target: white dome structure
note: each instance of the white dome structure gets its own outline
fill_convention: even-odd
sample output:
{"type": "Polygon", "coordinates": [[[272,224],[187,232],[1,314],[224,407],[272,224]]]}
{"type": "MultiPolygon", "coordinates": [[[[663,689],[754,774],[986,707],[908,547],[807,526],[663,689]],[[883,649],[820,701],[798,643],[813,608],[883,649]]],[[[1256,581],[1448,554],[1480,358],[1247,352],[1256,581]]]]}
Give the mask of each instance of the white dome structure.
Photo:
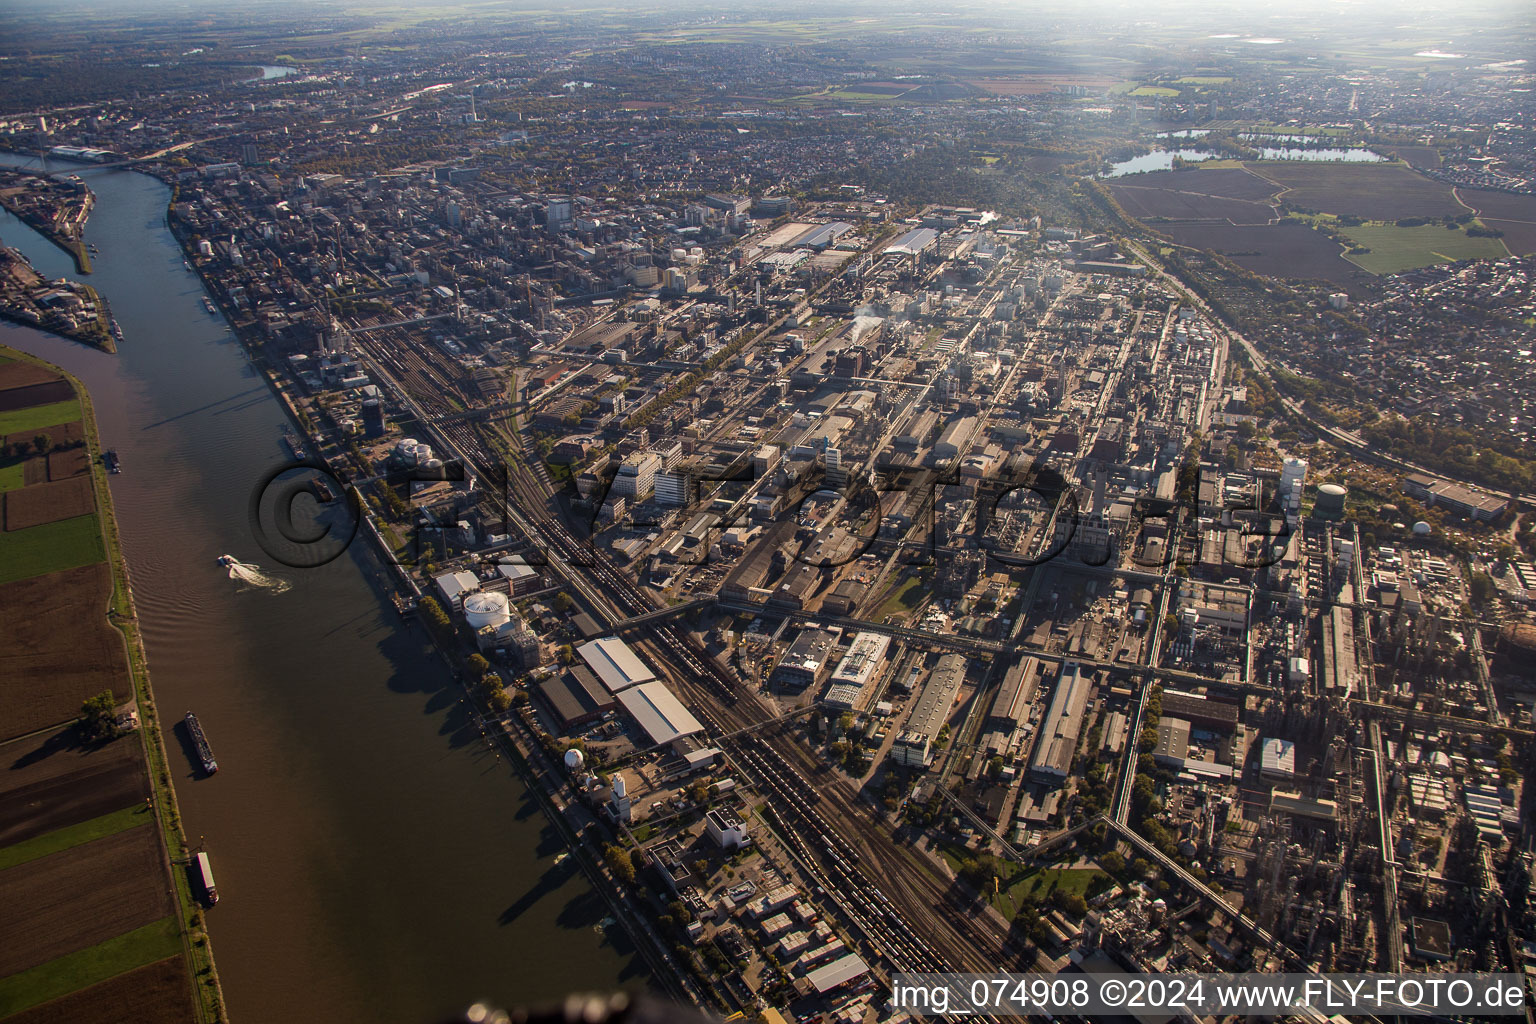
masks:
{"type": "Polygon", "coordinates": [[[1430,523],[1421,520],[1413,523],[1412,531],[1415,536],[1427,536],[1433,531],[1430,523]]]}
{"type": "Polygon", "coordinates": [[[564,763],[567,769],[573,773],[579,772],[584,764],[584,756],[581,750],[573,747],[565,752],[564,759],[564,763]]]}
{"type": "Polygon", "coordinates": [[[498,592],[475,592],[465,597],[463,604],[466,619],[472,629],[478,631],[488,626],[498,627],[510,621],[509,603],[506,595],[498,592]]]}

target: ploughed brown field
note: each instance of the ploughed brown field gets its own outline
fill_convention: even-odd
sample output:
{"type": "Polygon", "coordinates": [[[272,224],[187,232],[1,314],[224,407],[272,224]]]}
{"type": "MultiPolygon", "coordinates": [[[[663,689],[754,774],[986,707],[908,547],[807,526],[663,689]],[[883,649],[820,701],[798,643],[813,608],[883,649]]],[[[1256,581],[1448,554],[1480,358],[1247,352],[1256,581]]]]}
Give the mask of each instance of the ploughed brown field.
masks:
{"type": "MultiPolygon", "coordinates": [[[[38,430],[21,431],[4,436],[4,443],[30,446],[33,440],[39,432],[46,432],[55,444],[71,444],[84,439],[85,435],[81,421],[77,420],[64,424],[50,425],[38,430]]],[[[64,398],[73,397],[72,393],[64,398]]],[[[27,405],[36,404],[28,401],[27,405]]]]}
{"type": "Polygon", "coordinates": [[[1458,188],[1457,193],[1464,203],[1474,208],[1485,225],[1503,232],[1505,245],[1513,254],[1522,255],[1536,251],[1536,195],[1521,195],[1485,190],[1458,188]]]}
{"type": "Polygon", "coordinates": [[[1433,147],[1404,145],[1372,147],[1384,154],[1394,156],[1405,161],[1416,168],[1436,168],[1440,166],[1442,161],[1438,150],[1433,147]]]}
{"type": "Polygon", "coordinates": [[[1275,184],[1241,167],[1204,168],[1197,165],[1178,171],[1155,171],[1136,174],[1113,180],[1110,184],[1111,188],[1130,186],[1146,189],[1169,190],[1220,198],[1261,202],[1268,202],[1281,188],[1275,184]]]}
{"type": "Polygon", "coordinates": [[[1267,161],[1260,164],[1244,165],[1254,172],[1288,189],[1280,195],[1282,200],[1293,207],[1338,215],[1351,215],[1367,220],[1394,220],[1411,217],[1459,216],[1469,211],[1453,197],[1450,185],[1426,177],[1401,164],[1389,163],[1343,163],[1288,161],[1267,161]]]}
{"type": "Polygon", "coordinates": [[[22,971],[166,917],[175,909],[164,874],[157,828],[146,826],[127,830],[0,871],[0,943],[0,977],[22,971]]]}
{"type": "MultiPolygon", "coordinates": [[[[1241,200],[1170,189],[1117,184],[1110,186],[1116,199],[1129,215],[1142,220],[1157,219],[1222,221],[1238,224],[1264,224],[1276,218],[1276,208],[1266,202],[1241,200]]],[[[1198,188],[1198,181],[1189,183],[1198,188]]]]}
{"type": "Polygon", "coordinates": [[[40,366],[19,361],[0,365],[0,411],[9,411],[70,400],[76,396],[69,383],[63,377],[40,366]]]}
{"type": "Polygon", "coordinates": [[[6,712],[0,719],[0,740],[20,736],[77,717],[83,700],[108,688],[122,701],[132,696],[122,635],[105,619],[112,586],[110,567],[104,562],[0,584],[0,621],[5,623],[6,642],[0,645],[0,705],[6,712]]]}
{"type": "Polygon", "coordinates": [[[1156,230],[1183,244],[1217,251],[1248,270],[1273,277],[1331,281],[1339,284],[1364,283],[1372,277],[1341,257],[1339,244],[1303,224],[1292,222],[1272,225],[1242,226],[1196,222],[1168,222],[1155,225],[1156,230]]]}
{"type": "MultiPolygon", "coordinates": [[[[61,375],[43,366],[28,362],[18,360],[0,365],[0,392],[65,380],[61,375]]],[[[68,397],[74,397],[72,392],[68,397]]]]}
{"type": "Polygon", "coordinates": [[[91,479],[85,475],[61,480],[34,484],[4,492],[4,527],[8,532],[91,514],[95,509],[91,479]]]}
{"type": "Polygon", "coordinates": [[[75,448],[50,453],[46,458],[46,479],[55,482],[87,474],[90,467],[90,456],[85,448],[75,448]]]}
{"type": "Polygon", "coordinates": [[[179,1024],[191,1019],[188,997],[191,982],[182,957],[174,957],[129,971],[87,988],[6,1018],[6,1024],[121,1024],[126,1021],[142,1024],[179,1024]]]}
{"type": "Polygon", "coordinates": [[[90,455],[84,447],[51,452],[45,456],[39,455],[30,456],[23,463],[23,481],[25,486],[64,480],[88,474],[90,466],[90,455]]]}
{"type": "Polygon", "coordinates": [[[150,790],[140,739],[132,734],[104,744],[81,745],[71,726],[49,734],[38,735],[0,745],[0,848],[137,804],[149,798],[150,790]]]}

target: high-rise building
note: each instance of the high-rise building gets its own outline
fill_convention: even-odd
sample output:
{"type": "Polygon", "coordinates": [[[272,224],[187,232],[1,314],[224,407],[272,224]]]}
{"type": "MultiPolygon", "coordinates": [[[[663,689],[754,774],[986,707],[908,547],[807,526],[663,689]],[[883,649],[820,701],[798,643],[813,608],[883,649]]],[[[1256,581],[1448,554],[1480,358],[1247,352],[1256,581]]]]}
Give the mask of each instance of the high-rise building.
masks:
{"type": "Polygon", "coordinates": [[[651,496],[655,488],[656,476],[661,467],[661,458],[653,451],[639,451],[628,456],[620,467],[609,494],[638,502],[651,496]]]}
{"type": "Polygon", "coordinates": [[[662,460],[661,471],[668,473],[673,472],[681,461],[683,456],[683,449],[681,443],[675,440],[663,440],[651,448],[662,460]]]}
{"type": "Polygon", "coordinates": [[[841,488],[846,481],[846,473],[843,467],[840,449],[828,446],[824,452],[824,461],[828,486],[835,488],[841,488]]]}
{"type": "Polygon", "coordinates": [[[673,473],[663,472],[656,476],[654,482],[654,491],[655,499],[658,504],[670,506],[682,506],[688,504],[688,476],[683,473],[673,473]]]}
{"type": "Polygon", "coordinates": [[[1301,501],[1308,464],[1304,459],[1289,458],[1283,462],[1279,484],[1279,499],[1282,506],[1290,510],[1298,509],[1301,501]]]}
{"type": "Polygon", "coordinates": [[[373,438],[382,437],[386,430],[385,416],[382,402],[377,399],[366,399],[361,406],[362,420],[366,437],[373,438]]]}

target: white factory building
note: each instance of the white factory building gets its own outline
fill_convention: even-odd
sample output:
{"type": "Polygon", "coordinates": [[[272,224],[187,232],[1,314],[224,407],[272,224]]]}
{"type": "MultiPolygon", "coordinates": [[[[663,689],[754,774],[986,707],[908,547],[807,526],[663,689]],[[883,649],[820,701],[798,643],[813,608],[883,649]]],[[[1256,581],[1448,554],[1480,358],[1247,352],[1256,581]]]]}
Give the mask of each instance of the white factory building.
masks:
{"type": "Polygon", "coordinates": [[[822,698],[822,703],[832,709],[845,711],[859,709],[868,697],[871,685],[884,663],[890,643],[890,636],[869,632],[856,634],[848,651],[831,675],[828,687],[822,698]]]}
{"type": "Polygon", "coordinates": [[[625,689],[617,694],[617,700],[656,745],[668,744],[677,739],[701,732],[703,727],[666,686],[659,682],[646,682],[625,689]]]}
{"type": "Polygon", "coordinates": [[[586,643],[576,648],[576,652],[609,692],[616,693],[633,686],[654,680],[656,676],[624,641],[616,637],[608,637],[586,643]]]}
{"type": "Polygon", "coordinates": [[[447,610],[451,611],[459,608],[464,596],[479,589],[479,579],[472,571],[458,571],[439,575],[432,581],[445,603],[447,610]]]}

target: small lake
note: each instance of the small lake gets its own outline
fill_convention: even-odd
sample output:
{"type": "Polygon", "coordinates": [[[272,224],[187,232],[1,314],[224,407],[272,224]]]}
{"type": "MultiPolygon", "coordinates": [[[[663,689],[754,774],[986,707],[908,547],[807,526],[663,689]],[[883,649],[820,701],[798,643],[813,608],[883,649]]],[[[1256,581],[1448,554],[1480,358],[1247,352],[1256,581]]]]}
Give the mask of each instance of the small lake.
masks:
{"type": "MultiPolygon", "coordinates": [[[[1261,159],[1271,161],[1366,163],[1383,162],[1388,158],[1369,150],[1337,147],[1307,148],[1281,145],[1260,147],[1261,159]]],[[[1158,150],[1114,164],[1102,176],[1108,178],[1172,169],[1176,156],[1189,163],[1218,159],[1221,154],[1203,150],[1158,150]]],[[[1282,141],[1314,141],[1302,136],[1261,136],[1261,138],[1282,141]]],[[[1187,130],[1179,133],[1166,133],[1158,137],[1192,138],[1199,136],[1188,133],[1201,130],[1187,130]]],[[[1243,139],[1254,138],[1244,134],[1243,139]]]]}
{"type": "Polygon", "coordinates": [[[1381,155],[1364,149],[1270,147],[1261,147],[1262,160],[1318,162],[1336,162],[1359,163],[1384,162],[1387,158],[1381,155]]]}
{"type": "Polygon", "coordinates": [[[1186,150],[1174,151],[1159,150],[1114,164],[1102,177],[1118,177],[1147,172],[1172,169],[1175,157],[1180,157],[1186,162],[1198,162],[1217,158],[1218,154],[1199,150],[1186,150]]]}
{"type": "Polygon", "coordinates": [[[261,74],[251,80],[269,80],[282,78],[298,74],[300,69],[289,66],[276,66],[262,65],[257,67],[261,74]]]}

